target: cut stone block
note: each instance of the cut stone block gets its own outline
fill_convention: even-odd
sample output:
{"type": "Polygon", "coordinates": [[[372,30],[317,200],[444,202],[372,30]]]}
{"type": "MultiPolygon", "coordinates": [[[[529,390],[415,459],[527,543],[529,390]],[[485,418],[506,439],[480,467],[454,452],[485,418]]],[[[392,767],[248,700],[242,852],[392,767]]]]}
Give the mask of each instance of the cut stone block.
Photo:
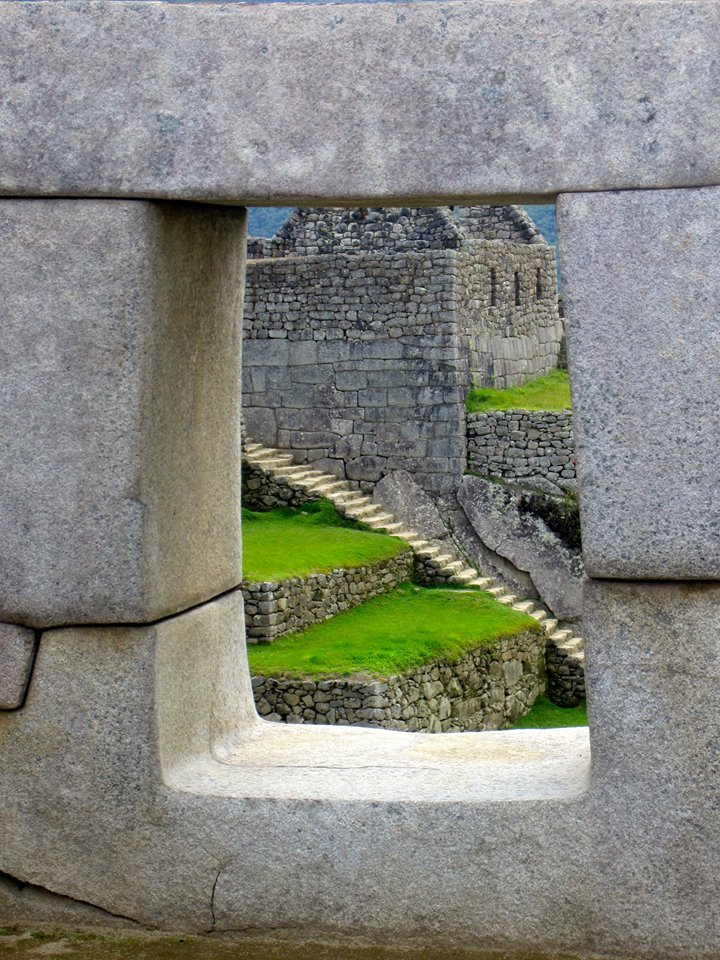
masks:
{"type": "Polygon", "coordinates": [[[588,573],[593,577],[637,579],[714,579],[720,577],[720,264],[717,248],[717,225],[720,218],[720,188],[563,196],[557,206],[568,323],[568,342],[581,497],[584,559],[588,573]]]}
{"type": "Polygon", "coordinates": [[[36,643],[34,631],[12,624],[0,623],[0,709],[14,709],[21,706],[30,676],[36,643]]]}
{"type": "Polygon", "coordinates": [[[717,811],[704,820],[716,801],[718,768],[718,686],[720,682],[720,636],[718,630],[720,587],[717,583],[644,583],[595,580],[586,582],[584,593],[584,634],[592,739],[593,774],[606,788],[609,796],[619,793],[619,802],[633,803],[641,796],[649,816],[666,832],[676,831],[672,846],[679,854],[673,868],[674,875],[720,860],[720,836],[716,828],[717,811]],[[696,822],[686,819],[692,808],[696,822]],[[680,840],[685,831],[688,845],[680,840]],[[697,865],[692,859],[700,853],[697,865]]]}
{"type": "Polygon", "coordinates": [[[125,196],[313,205],[322,200],[382,205],[541,195],[583,190],[698,185],[720,181],[720,158],[712,132],[720,127],[720,88],[713,70],[720,56],[720,11],[716,2],[564,0],[558,3],[496,0],[443,7],[427,3],[347,5],[339,13],[334,5],[98,3],[1,3],[0,26],[3,101],[0,107],[0,192],[6,195],[125,196]],[[42,58],[42,93],[27,79],[38,57],[42,58]]]}
{"type": "Polygon", "coordinates": [[[177,204],[94,200],[0,200],[2,342],[0,346],[0,443],[4,470],[0,501],[0,619],[32,626],[149,621],[199,603],[240,582],[240,357],[245,220],[243,211],[177,204]]]}

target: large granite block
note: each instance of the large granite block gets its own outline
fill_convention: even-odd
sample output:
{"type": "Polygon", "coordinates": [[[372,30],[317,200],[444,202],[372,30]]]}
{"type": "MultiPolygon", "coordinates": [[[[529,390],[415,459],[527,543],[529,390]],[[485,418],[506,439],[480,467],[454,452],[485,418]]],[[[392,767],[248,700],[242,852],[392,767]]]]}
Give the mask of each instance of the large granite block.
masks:
{"type": "Polygon", "coordinates": [[[717,255],[717,226],[720,215],[720,188],[564,196],[557,203],[568,325],[568,342],[581,498],[584,559],[591,577],[658,579],[714,579],[720,576],[720,261],[717,255]]]}
{"type": "Polygon", "coordinates": [[[720,88],[714,70],[720,54],[720,9],[717,3],[692,0],[614,2],[610,0],[486,0],[482,2],[350,5],[196,4],[113,2],[0,3],[0,131],[0,193],[7,195],[131,196],[310,205],[343,201],[364,205],[539,196],[580,190],[701,185],[720,181],[720,154],[711,132],[720,126],[720,88]]]}
{"type": "Polygon", "coordinates": [[[0,709],[15,709],[21,705],[30,676],[36,645],[35,632],[13,624],[0,623],[0,709]]]}
{"type": "Polygon", "coordinates": [[[32,626],[87,622],[148,621],[181,610],[224,591],[240,582],[240,454],[239,423],[241,320],[245,230],[243,211],[177,204],[92,200],[8,200],[0,202],[0,246],[4,265],[0,275],[0,443],[4,471],[0,502],[0,619],[32,626]]]}
{"type": "MultiPolygon", "coordinates": [[[[663,824],[663,808],[669,821],[690,811],[705,809],[705,816],[693,824],[685,822],[691,844],[700,843],[720,861],[720,835],[717,829],[717,785],[719,766],[720,709],[717,694],[720,677],[719,584],[712,582],[682,583],[646,583],[596,580],[586,582],[584,592],[584,632],[591,729],[593,776],[603,784],[607,796],[641,797],[648,818],[663,824]]],[[[693,869],[689,846],[687,853],[672,869],[693,869]]]]}

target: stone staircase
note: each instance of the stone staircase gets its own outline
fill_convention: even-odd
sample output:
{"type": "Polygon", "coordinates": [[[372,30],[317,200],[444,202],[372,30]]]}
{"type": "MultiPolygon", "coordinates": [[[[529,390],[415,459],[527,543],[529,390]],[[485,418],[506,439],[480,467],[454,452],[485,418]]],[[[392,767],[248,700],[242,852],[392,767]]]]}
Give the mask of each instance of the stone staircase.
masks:
{"type": "Polygon", "coordinates": [[[447,552],[425,540],[419,532],[409,529],[370,497],[354,489],[348,482],[304,464],[296,464],[291,454],[247,440],[245,444],[245,458],[250,465],[304,493],[325,498],[332,502],[340,514],[362,522],[371,528],[401,538],[409,544],[419,562],[420,579],[426,582],[439,582],[476,587],[488,592],[499,602],[536,619],[546,634],[552,660],[559,672],[559,688],[554,691],[549,687],[550,698],[559,703],[563,700],[563,673],[567,676],[569,686],[577,687],[577,678],[584,676],[584,644],[582,638],[574,635],[570,629],[564,628],[533,600],[519,598],[495,579],[484,576],[460,557],[447,552]]]}

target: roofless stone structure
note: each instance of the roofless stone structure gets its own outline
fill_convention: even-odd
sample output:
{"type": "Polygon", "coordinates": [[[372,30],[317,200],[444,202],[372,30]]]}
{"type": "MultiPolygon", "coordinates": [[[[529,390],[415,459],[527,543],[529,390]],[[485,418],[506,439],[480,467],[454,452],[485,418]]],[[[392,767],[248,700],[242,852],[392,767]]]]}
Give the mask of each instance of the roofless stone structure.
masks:
{"type": "Polygon", "coordinates": [[[470,386],[512,387],[556,368],[564,332],[558,312],[555,253],[520,207],[296,209],[272,239],[249,241],[244,318],[243,391],[244,419],[249,437],[293,452],[299,462],[310,462],[369,488],[390,470],[407,469],[431,494],[454,492],[466,464],[466,398],[470,386]]]}
{"type": "Polygon", "coordinates": [[[714,0],[502,0],[393,6],[178,5],[55,2],[0,2],[0,244],[1,366],[0,629],[0,913],[4,920],[135,923],[179,931],[290,931],[295,939],[349,935],[385,942],[669,960],[710,960],[720,953],[718,789],[718,495],[720,261],[715,253],[719,205],[720,9],[714,0]],[[492,204],[558,194],[588,580],[584,614],[591,729],[433,737],[371,730],[274,727],[255,716],[244,653],[238,513],[240,327],[244,212],[183,202],[382,205],[492,204]]]}

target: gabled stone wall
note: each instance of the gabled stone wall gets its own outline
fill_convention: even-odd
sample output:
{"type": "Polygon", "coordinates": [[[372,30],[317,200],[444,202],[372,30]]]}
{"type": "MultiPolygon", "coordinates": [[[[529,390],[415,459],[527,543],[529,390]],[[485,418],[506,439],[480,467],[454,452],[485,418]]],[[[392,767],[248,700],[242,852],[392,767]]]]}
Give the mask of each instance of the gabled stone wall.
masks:
{"type": "MultiPolygon", "coordinates": [[[[535,231],[534,241],[473,240],[448,208],[402,209],[393,210],[296,210],[272,240],[252,242],[246,290],[243,401],[248,432],[258,442],[291,451],[299,462],[309,462],[354,482],[367,493],[389,470],[406,469],[432,495],[452,492],[466,466],[465,399],[472,382],[506,387],[555,368],[563,329],[557,310],[554,252],[535,231]]],[[[500,207],[495,218],[525,237],[533,223],[512,208],[500,207]]],[[[478,208],[465,208],[464,222],[471,224],[478,208]]]]}
{"type": "Polygon", "coordinates": [[[533,243],[472,239],[457,259],[454,290],[458,327],[466,337],[471,381],[476,386],[503,388],[520,385],[530,378],[549,372],[557,367],[563,333],[563,323],[558,312],[554,248],[542,242],[533,243]]]}

